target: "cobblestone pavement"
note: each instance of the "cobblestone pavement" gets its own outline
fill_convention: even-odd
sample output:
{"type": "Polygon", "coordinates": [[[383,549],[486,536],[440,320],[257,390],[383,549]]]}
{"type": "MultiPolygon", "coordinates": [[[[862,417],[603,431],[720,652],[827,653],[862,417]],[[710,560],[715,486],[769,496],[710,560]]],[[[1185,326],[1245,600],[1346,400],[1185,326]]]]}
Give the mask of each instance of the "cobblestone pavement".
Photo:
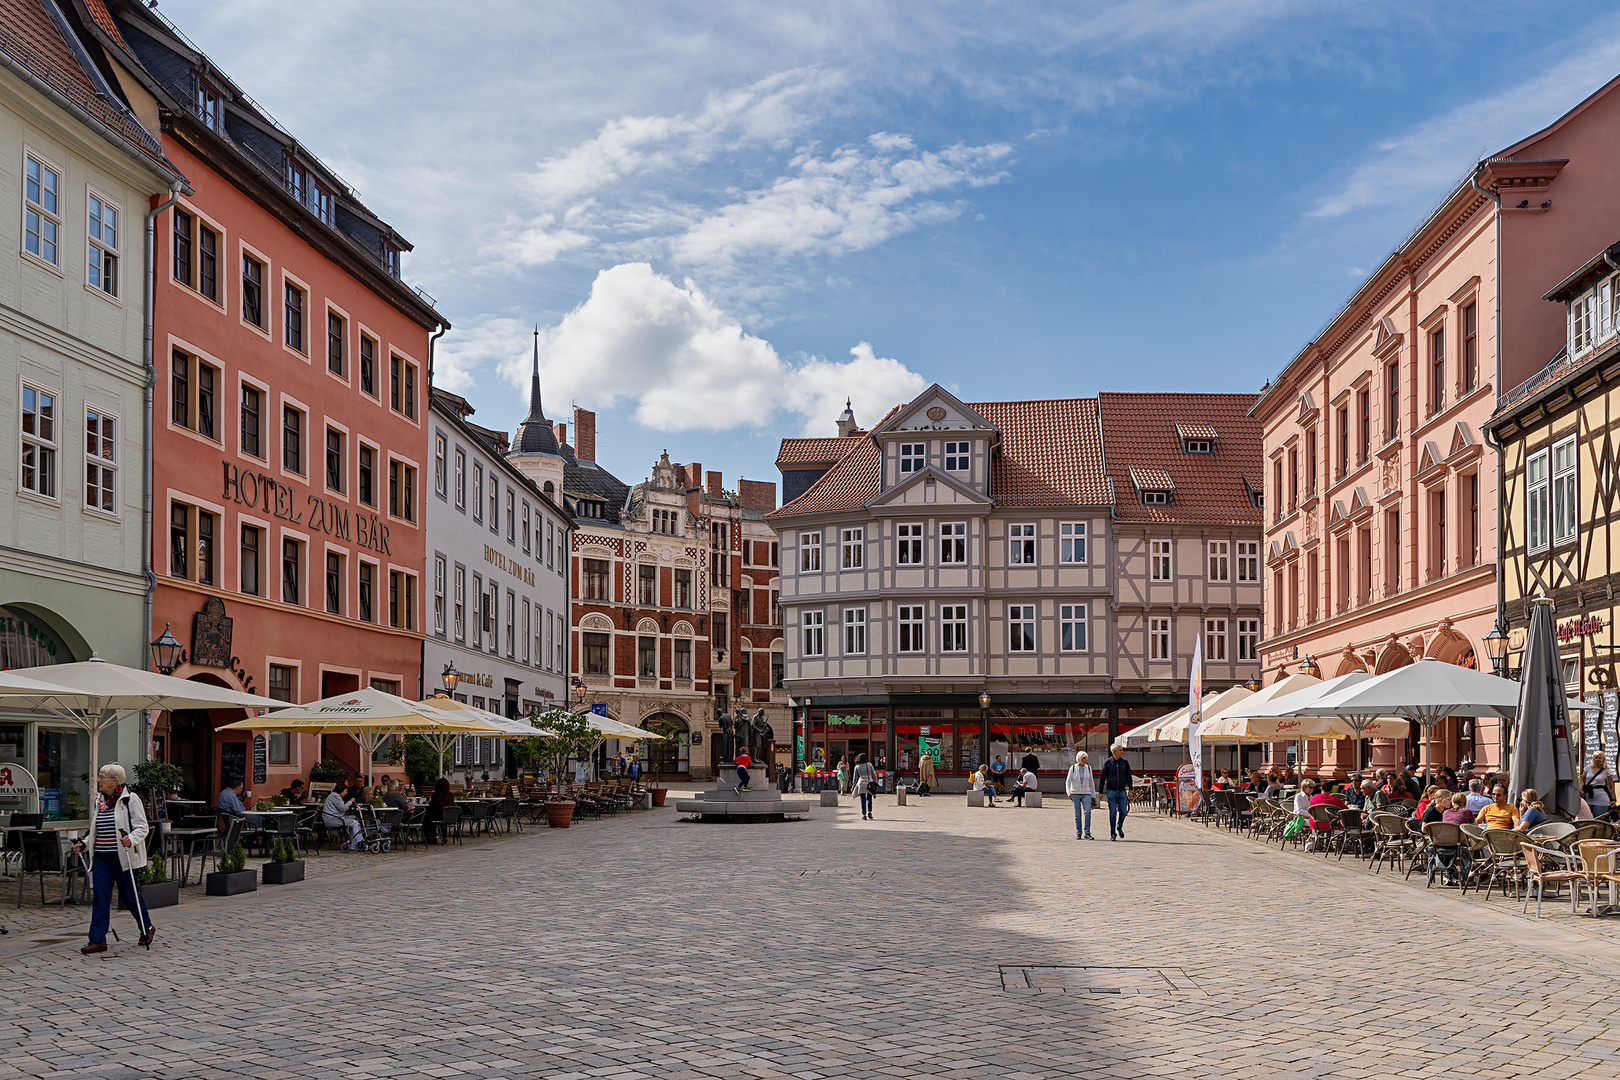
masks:
{"type": "Polygon", "coordinates": [[[81,924],[0,939],[0,1076],[370,1078],[913,1077],[1229,1077],[1620,1076],[1620,1033],[1606,1025],[1620,977],[1620,921],[1524,917],[1515,901],[1477,903],[1380,875],[1137,811],[1124,843],[1074,841],[1068,805],[1054,800],[1044,809],[974,809],[944,796],[899,807],[882,798],[874,823],[849,806],[813,809],[810,821],[765,825],[683,824],[669,808],[400,859],[334,860],[308,882],[230,898],[191,897],[165,912],[151,953],[123,944],[101,958],[80,957],[81,924]]]}

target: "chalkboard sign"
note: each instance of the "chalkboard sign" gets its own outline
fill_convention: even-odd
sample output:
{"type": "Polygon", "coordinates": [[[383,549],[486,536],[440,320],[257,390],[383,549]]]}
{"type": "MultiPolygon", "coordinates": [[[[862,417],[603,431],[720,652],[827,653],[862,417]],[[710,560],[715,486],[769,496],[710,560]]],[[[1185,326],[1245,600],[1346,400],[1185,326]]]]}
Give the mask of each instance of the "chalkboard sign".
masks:
{"type": "MultiPolygon", "coordinates": [[[[1583,743],[1581,751],[1583,761],[1600,748],[1600,721],[1601,713],[1595,709],[1588,709],[1582,713],[1583,743]]],[[[1601,695],[1597,693],[1588,693],[1584,695],[1585,703],[1591,706],[1601,706],[1601,695]]]]}
{"type": "Polygon", "coordinates": [[[1607,690],[1602,693],[1603,705],[1602,734],[1605,754],[1612,767],[1620,751],[1620,732],[1617,732],[1617,718],[1620,718],[1620,691],[1607,690]]]}
{"type": "Polygon", "coordinates": [[[265,784],[267,777],[267,739],[263,733],[254,734],[253,743],[253,784],[260,785],[265,784]]]}
{"type": "Polygon", "coordinates": [[[221,744],[220,772],[222,788],[232,786],[236,783],[244,781],[246,776],[247,756],[247,744],[243,742],[227,742],[221,744]]]}

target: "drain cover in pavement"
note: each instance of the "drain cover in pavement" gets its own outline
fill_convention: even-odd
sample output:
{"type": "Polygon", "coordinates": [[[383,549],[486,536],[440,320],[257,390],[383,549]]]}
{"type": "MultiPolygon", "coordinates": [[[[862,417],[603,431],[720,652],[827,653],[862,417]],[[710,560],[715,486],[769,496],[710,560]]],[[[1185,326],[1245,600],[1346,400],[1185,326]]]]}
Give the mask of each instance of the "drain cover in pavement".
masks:
{"type": "Polygon", "coordinates": [[[850,869],[832,868],[830,869],[813,869],[801,871],[799,876],[823,876],[832,875],[862,877],[876,877],[876,871],[869,869],[850,869]]]}
{"type": "Polygon", "coordinates": [[[1002,987],[1006,991],[1084,995],[1096,994],[1133,995],[1176,993],[1205,993],[1179,968],[1062,966],[1001,966],[1000,971],[1002,987]]]}

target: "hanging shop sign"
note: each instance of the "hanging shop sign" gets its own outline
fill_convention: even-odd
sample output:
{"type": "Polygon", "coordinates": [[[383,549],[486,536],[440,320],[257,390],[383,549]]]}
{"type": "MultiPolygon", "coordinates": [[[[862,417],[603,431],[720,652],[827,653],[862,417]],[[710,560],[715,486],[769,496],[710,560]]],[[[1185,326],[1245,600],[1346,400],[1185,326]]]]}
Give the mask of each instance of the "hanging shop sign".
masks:
{"type": "Polygon", "coordinates": [[[242,469],[223,460],[224,478],[222,498],[255,508],[273,516],[386,555],[392,554],[389,542],[389,527],[379,515],[356,510],[352,517],[348,508],[329,501],[315,494],[306,494],[300,503],[300,489],[280,482],[271,476],[242,469]]]}
{"type": "Polygon", "coordinates": [[[225,606],[221,597],[208,597],[202,609],[195,614],[191,662],[197,665],[229,669],[233,659],[231,654],[233,620],[225,614],[225,606]]]}
{"type": "Polygon", "coordinates": [[[1602,616],[1593,615],[1571,619],[1557,625],[1555,631],[1557,639],[1560,643],[1566,643],[1577,638],[1598,635],[1609,625],[1602,616]]]}

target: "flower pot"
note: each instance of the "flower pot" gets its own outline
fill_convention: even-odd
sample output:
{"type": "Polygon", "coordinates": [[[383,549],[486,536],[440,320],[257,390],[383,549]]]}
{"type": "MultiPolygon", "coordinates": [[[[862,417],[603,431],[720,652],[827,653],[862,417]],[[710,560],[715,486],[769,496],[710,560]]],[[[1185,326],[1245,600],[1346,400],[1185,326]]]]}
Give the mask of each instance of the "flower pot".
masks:
{"type": "Polygon", "coordinates": [[[179,881],[173,879],[164,882],[139,886],[143,901],[148,909],[179,905],[179,881]]]}
{"type": "Polygon", "coordinates": [[[257,890],[258,884],[258,873],[254,870],[247,869],[234,873],[215,872],[205,875],[205,887],[207,895],[227,896],[257,890]]]}
{"type": "Polygon", "coordinates": [[[262,883],[268,885],[279,885],[292,883],[305,880],[305,860],[294,860],[283,863],[270,862],[262,865],[261,870],[262,883]]]}
{"type": "Polygon", "coordinates": [[[548,826],[552,828],[566,828],[570,826],[576,803],[569,801],[553,801],[545,803],[548,826]]]}
{"type": "Polygon", "coordinates": [[[669,788],[653,787],[648,789],[652,799],[652,806],[657,807],[664,806],[669,788]]]}

